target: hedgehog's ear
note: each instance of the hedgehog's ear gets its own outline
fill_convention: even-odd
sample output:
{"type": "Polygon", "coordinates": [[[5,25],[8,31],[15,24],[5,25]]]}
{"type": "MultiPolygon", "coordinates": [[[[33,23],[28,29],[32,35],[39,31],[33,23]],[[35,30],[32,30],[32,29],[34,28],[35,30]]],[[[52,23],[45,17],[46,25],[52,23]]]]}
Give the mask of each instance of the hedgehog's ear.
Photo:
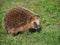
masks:
{"type": "Polygon", "coordinates": [[[39,15],[36,16],[41,17],[39,15]]]}
{"type": "Polygon", "coordinates": [[[39,17],[41,16],[37,15],[35,16],[39,17]]]}

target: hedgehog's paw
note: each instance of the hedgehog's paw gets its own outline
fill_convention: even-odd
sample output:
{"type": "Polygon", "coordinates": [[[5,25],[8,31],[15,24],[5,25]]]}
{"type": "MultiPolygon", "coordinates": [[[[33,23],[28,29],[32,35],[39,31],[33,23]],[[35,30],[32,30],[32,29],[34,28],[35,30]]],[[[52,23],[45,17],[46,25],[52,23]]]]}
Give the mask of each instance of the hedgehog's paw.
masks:
{"type": "Polygon", "coordinates": [[[9,30],[8,33],[14,36],[16,35],[16,32],[14,28],[13,28],[9,30]]]}
{"type": "Polygon", "coordinates": [[[25,33],[28,34],[29,34],[29,30],[25,30],[25,33]]]}

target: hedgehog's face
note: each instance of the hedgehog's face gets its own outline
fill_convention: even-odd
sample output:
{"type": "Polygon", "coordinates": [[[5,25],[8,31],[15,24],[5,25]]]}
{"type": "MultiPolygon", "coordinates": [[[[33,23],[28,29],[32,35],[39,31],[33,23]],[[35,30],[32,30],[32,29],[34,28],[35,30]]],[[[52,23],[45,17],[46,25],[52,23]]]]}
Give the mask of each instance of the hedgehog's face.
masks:
{"type": "Polygon", "coordinates": [[[40,25],[39,16],[37,15],[35,15],[31,18],[31,22],[32,28],[37,29],[41,28],[40,27],[40,25]]]}

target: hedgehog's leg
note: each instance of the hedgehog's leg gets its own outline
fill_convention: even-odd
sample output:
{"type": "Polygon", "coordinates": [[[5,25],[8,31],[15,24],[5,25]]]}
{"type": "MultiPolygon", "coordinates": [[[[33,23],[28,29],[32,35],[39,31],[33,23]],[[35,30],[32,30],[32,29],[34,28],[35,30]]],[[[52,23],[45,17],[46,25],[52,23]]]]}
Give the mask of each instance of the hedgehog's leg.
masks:
{"type": "Polygon", "coordinates": [[[16,36],[16,30],[17,29],[13,28],[9,30],[8,33],[14,36],[15,34],[16,36]]]}
{"type": "Polygon", "coordinates": [[[25,33],[29,34],[29,30],[27,30],[29,29],[25,30],[25,33]]]}

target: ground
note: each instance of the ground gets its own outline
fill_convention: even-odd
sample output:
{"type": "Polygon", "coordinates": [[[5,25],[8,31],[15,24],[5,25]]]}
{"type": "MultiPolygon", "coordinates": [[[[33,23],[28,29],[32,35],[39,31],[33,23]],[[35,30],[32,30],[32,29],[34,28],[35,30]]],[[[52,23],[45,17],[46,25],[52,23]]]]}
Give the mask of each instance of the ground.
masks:
{"type": "Polygon", "coordinates": [[[60,0],[0,0],[0,45],[60,45],[60,0]],[[25,34],[25,33],[14,36],[10,35],[6,33],[2,26],[2,19],[7,10],[8,10],[14,7],[20,7],[18,6],[22,6],[29,9],[30,10],[36,13],[40,16],[40,20],[41,28],[39,32],[40,33],[36,32],[30,33],[29,35],[25,34]]]}

